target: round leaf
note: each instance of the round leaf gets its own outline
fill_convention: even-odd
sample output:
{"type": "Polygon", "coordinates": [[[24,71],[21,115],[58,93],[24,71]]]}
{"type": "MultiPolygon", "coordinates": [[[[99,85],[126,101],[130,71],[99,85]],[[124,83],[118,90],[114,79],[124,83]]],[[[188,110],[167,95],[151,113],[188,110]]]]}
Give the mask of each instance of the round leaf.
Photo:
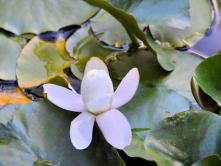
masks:
{"type": "Polygon", "coordinates": [[[221,88],[220,84],[221,80],[220,74],[221,76],[221,54],[218,54],[209,58],[208,58],[198,65],[198,66],[195,71],[195,78],[198,84],[203,91],[210,96],[221,106],[221,88]]]}
{"type": "Polygon", "coordinates": [[[144,144],[144,140],[135,134],[133,134],[132,137],[132,142],[129,146],[125,147],[124,151],[128,156],[132,157],[136,157],[141,158],[147,160],[152,160],[151,156],[146,152],[144,144]]]}
{"type": "Polygon", "coordinates": [[[124,28],[115,18],[105,11],[104,11],[97,16],[92,19],[91,20],[91,25],[92,29],[99,39],[110,45],[113,45],[117,47],[122,47],[124,43],[125,44],[129,44],[131,41],[125,29],[124,28]]]}
{"type": "Polygon", "coordinates": [[[65,43],[64,39],[60,38],[58,38],[56,42],[49,42],[41,40],[37,37],[34,37],[24,48],[21,53],[19,57],[17,62],[16,75],[17,75],[18,83],[20,88],[30,88],[44,83],[57,76],[67,77],[64,73],[64,68],[69,67],[72,62],[73,64],[73,61],[69,55],[67,53],[65,49],[65,43]]]}
{"type": "Polygon", "coordinates": [[[16,62],[21,50],[21,47],[18,42],[14,41],[11,39],[3,35],[0,35],[0,71],[0,79],[7,80],[16,80],[16,72],[15,74],[16,66],[16,62]]]}
{"type": "Polygon", "coordinates": [[[48,1],[42,0],[17,0],[11,1],[5,0],[1,0],[0,15],[0,27],[15,33],[15,34],[28,33],[26,32],[38,33],[46,31],[55,31],[62,27],[72,24],[80,24],[84,22],[96,13],[98,9],[80,0],[66,0],[65,2],[61,0],[46,0],[48,1]]]}
{"type": "Polygon", "coordinates": [[[145,143],[146,149],[147,151],[158,164],[160,166],[175,166],[173,165],[185,166],[190,165],[201,159],[214,154],[221,154],[221,117],[217,115],[210,112],[204,111],[187,111],[178,114],[172,117],[167,118],[162,121],[157,125],[156,125],[152,131],[148,132],[145,143]]]}
{"type": "Polygon", "coordinates": [[[5,166],[14,165],[18,166],[43,165],[49,165],[58,166],[56,165],[71,166],[75,165],[82,166],[101,166],[105,165],[110,166],[117,165],[115,166],[124,165],[118,156],[105,141],[101,135],[95,130],[92,143],[89,148],[83,151],[76,150],[71,143],[69,134],[71,121],[74,119],[73,113],[60,109],[47,102],[39,102],[37,103],[31,103],[24,105],[11,105],[0,111],[0,165],[5,166]]]}
{"type": "MultiPolygon", "coordinates": [[[[134,53],[122,53],[116,54],[116,60],[110,61],[109,65],[110,73],[112,77],[118,80],[122,79],[131,68],[136,67],[138,68],[140,75],[140,83],[139,88],[134,98],[127,104],[121,108],[119,108],[127,117],[133,129],[144,129],[148,128],[152,129],[160,121],[166,117],[170,116],[188,109],[197,107],[194,104],[195,102],[191,92],[190,85],[190,81],[193,74],[194,70],[198,63],[200,63],[201,59],[193,55],[186,53],[179,52],[174,50],[173,53],[174,54],[173,58],[175,62],[175,70],[170,73],[165,72],[161,67],[152,53],[141,49],[134,53]]],[[[132,144],[124,150],[129,156],[143,158],[147,160],[151,160],[151,158],[147,152],[144,152],[143,145],[146,132],[133,132],[134,134],[132,144]]],[[[117,82],[115,85],[118,86],[117,82]]]]}
{"type": "Polygon", "coordinates": [[[155,39],[159,40],[162,42],[169,42],[172,46],[173,47],[181,47],[185,45],[187,45],[191,46],[201,39],[203,37],[207,30],[210,26],[212,22],[212,12],[210,4],[208,0],[190,0],[190,10],[191,22],[191,26],[184,29],[183,30],[175,28],[151,25],[150,28],[153,35],[155,39]]]}
{"type": "Polygon", "coordinates": [[[192,166],[220,166],[221,164],[221,159],[219,155],[211,155],[213,156],[209,156],[193,164],[192,166]]]}
{"type": "Polygon", "coordinates": [[[159,1],[151,0],[139,0],[135,1],[131,0],[108,0],[111,4],[126,11],[130,13],[135,17],[139,24],[146,24],[144,25],[150,24],[175,27],[182,29],[190,25],[189,6],[189,1],[187,0],[172,0],[174,1],[166,0],[157,0],[159,1]]]}
{"type": "Polygon", "coordinates": [[[66,48],[70,54],[71,55],[76,59],[76,62],[75,63],[71,65],[71,70],[75,76],[76,76],[80,79],[82,79],[85,66],[87,62],[90,58],[95,56],[101,58],[101,59],[105,59],[106,57],[112,53],[116,52],[118,50],[116,50],[106,47],[99,42],[94,36],[91,31],[89,25],[85,25],[87,26],[84,26],[73,34],[67,41],[66,46],[66,48]]]}

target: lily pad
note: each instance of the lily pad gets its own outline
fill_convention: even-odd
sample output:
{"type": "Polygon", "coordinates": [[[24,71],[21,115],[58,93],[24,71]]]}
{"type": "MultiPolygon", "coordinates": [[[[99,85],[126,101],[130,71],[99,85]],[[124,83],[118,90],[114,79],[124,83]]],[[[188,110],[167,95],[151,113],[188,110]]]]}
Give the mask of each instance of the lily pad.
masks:
{"type": "Polygon", "coordinates": [[[215,154],[221,154],[221,131],[221,117],[213,113],[205,111],[187,111],[178,114],[172,117],[167,118],[163,120],[157,125],[153,129],[152,131],[148,132],[145,143],[146,149],[148,153],[152,156],[159,166],[172,166],[176,165],[183,166],[188,166],[208,156],[215,154]]]}
{"type": "Polygon", "coordinates": [[[132,42],[132,46],[136,48],[139,46],[139,42],[138,42],[137,38],[141,40],[147,47],[149,47],[148,43],[147,43],[145,35],[141,29],[140,29],[138,24],[135,18],[130,14],[124,11],[119,8],[117,8],[113,6],[109,3],[107,1],[93,0],[83,0],[86,2],[92,5],[96,6],[105,10],[114,17],[120,22],[127,32],[132,42]]]}
{"type": "Polygon", "coordinates": [[[221,164],[221,159],[219,155],[211,155],[213,156],[209,156],[193,164],[192,166],[220,166],[221,164]]]}
{"type": "Polygon", "coordinates": [[[179,94],[187,98],[194,103],[195,103],[195,100],[192,94],[190,83],[191,83],[191,79],[198,64],[204,60],[202,58],[195,55],[187,52],[183,52],[175,51],[176,52],[174,57],[173,60],[175,63],[175,67],[173,71],[166,77],[164,78],[162,83],[169,89],[171,89],[175,91],[179,94]]]}
{"type": "Polygon", "coordinates": [[[11,38],[9,38],[3,35],[0,35],[0,79],[5,80],[16,80],[16,72],[15,74],[16,66],[16,62],[21,50],[21,46],[20,46],[19,42],[16,41],[11,38]]]}
{"type": "MultiPolygon", "coordinates": [[[[175,91],[169,90],[164,87],[159,86],[148,83],[144,84],[144,83],[139,85],[139,88],[137,92],[135,97],[129,103],[119,109],[125,114],[125,115],[129,121],[132,128],[148,128],[153,129],[156,124],[160,121],[168,116],[170,116],[176,114],[176,113],[188,110],[192,108],[191,102],[182,96],[176,93],[175,91]]],[[[143,134],[139,134],[140,137],[143,137],[143,134]]]]}
{"type": "Polygon", "coordinates": [[[69,67],[73,61],[66,51],[65,48],[65,41],[63,38],[59,37],[56,41],[57,42],[49,42],[41,40],[37,37],[34,37],[24,48],[21,53],[18,59],[17,64],[16,73],[18,81],[19,87],[22,88],[30,88],[41,85],[42,84],[57,76],[66,77],[65,73],[63,72],[64,68],[69,67]]]}
{"type": "Polygon", "coordinates": [[[98,8],[92,6],[80,0],[66,0],[65,3],[61,0],[46,0],[48,1],[40,0],[17,0],[11,1],[5,0],[1,0],[0,15],[0,27],[1,27],[16,34],[26,33],[29,32],[39,34],[37,33],[48,31],[55,31],[62,27],[72,24],[80,24],[86,21],[98,11],[98,8]]]}
{"type": "Polygon", "coordinates": [[[72,112],[68,112],[58,108],[47,102],[40,102],[36,103],[31,103],[24,105],[11,105],[6,107],[0,111],[0,158],[0,166],[7,166],[11,165],[22,166],[28,166],[32,165],[36,166],[41,165],[47,166],[51,165],[56,166],[60,165],[67,166],[71,166],[75,165],[82,166],[103,166],[104,164],[108,166],[125,166],[121,159],[118,155],[109,145],[99,133],[95,130],[92,143],[89,148],[83,151],[76,150],[71,143],[69,134],[70,124],[74,117],[72,112]]]}
{"type": "Polygon", "coordinates": [[[195,75],[194,76],[197,82],[197,83],[203,91],[214,99],[217,103],[217,104],[221,106],[221,88],[220,84],[221,78],[220,76],[221,72],[221,54],[219,53],[216,55],[208,58],[198,65],[198,66],[195,71],[195,75]]]}
{"type": "Polygon", "coordinates": [[[146,152],[144,144],[144,140],[135,134],[133,133],[132,137],[132,141],[131,145],[128,146],[124,148],[124,151],[128,156],[133,157],[141,158],[145,160],[150,160],[148,161],[152,160],[151,156],[146,152]]]}
{"type": "Polygon", "coordinates": [[[110,45],[113,45],[117,47],[123,47],[124,44],[130,44],[131,41],[126,31],[122,25],[111,15],[108,12],[104,11],[97,16],[91,19],[91,25],[92,29],[95,34],[99,39],[100,40],[110,45]]]}
{"type": "Polygon", "coordinates": [[[173,60],[174,56],[175,53],[176,55],[176,51],[172,50],[174,49],[168,48],[164,48],[155,42],[151,35],[149,31],[149,29],[145,31],[147,31],[147,40],[151,48],[151,50],[156,56],[158,61],[164,70],[165,69],[166,71],[170,71],[174,70],[175,66],[175,61],[173,60]]]}
{"type": "Polygon", "coordinates": [[[194,71],[197,66],[203,59],[187,52],[182,52],[174,50],[170,50],[173,61],[173,63],[175,66],[173,71],[169,73],[162,69],[154,56],[151,52],[140,49],[134,53],[116,53],[116,58],[112,61],[110,61],[109,65],[110,73],[114,79],[121,80],[131,68],[136,67],[140,70],[141,81],[145,81],[153,82],[153,84],[159,84],[164,87],[168,89],[173,90],[179,94],[187,98],[192,102],[196,102],[192,94],[190,85],[191,79],[194,73],[194,71]]]}
{"type": "Polygon", "coordinates": [[[137,1],[129,0],[108,0],[111,4],[126,11],[130,13],[135,17],[139,24],[146,24],[144,25],[150,24],[166,26],[175,27],[175,28],[184,29],[184,28],[189,26],[190,25],[189,4],[189,0],[172,0],[174,1],[166,0],[135,0],[137,1]]]}
{"type": "Polygon", "coordinates": [[[82,79],[85,66],[87,62],[90,58],[94,56],[104,59],[109,55],[117,51],[113,49],[101,44],[101,42],[96,39],[90,29],[89,25],[86,25],[77,31],[68,39],[66,44],[66,48],[70,54],[71,55],[76,59],[76,62],[75,63],[71,65],[71,70],[75,76],[76,76],[80,79],[82,79]]]}
{"type": "Polygon", "coordinates": [[[191,89],[194,97],[199,106],[204,110],[210,111],[215,113],[219,113],[220,112],[220,108],[221,108],[215,101],[202,90],[197,83],[195,78],[193,77],[192,76],[191,85],[191,89]]]}
{"type": "Polygon", "coordinates": [[[162,42],[168,42],[170,43],[172,47],[181,47],[185,45],[191,46],[193,45],[203,37],[211,25],[212,21],[212,11],[209,0],[190,0],[190,10],[191,22],[191,26],[184,29],[183,30],[175,28],[162,26],[155,25],[151,25],[150,28],[154,38],[162,42]]]}
{"type": "MultiPolygon", "coordinates": [[[[174,114],[191,109],[195,107],[192,103],[192,101],[183,96],[177,91],[167,88],[169,87],[165,84],[169,79],[169,77],[174,78],[169,74],[163,70],[152,53],[145,50],[139,50],[135,53],[127,54],[123,53],[118,55],[116,58],[117,60],[110,61],[108,66],[111,76],[117,80],[121,80],[132,67],[137,67],[139,71],[140,75],[140,81],[139,88],[136,94],[132,100],[127,104],[119,109],[122,111],[129,121],[132,128],[135,129],[144,129],[148,128],[152,129],[163,119],[174,114]]],[[[123,150],[129,155],[135,157],[145,158],[147,160],[151,160],[148,154],[143,151],[143,145],[145,136],[147,132],[136,132],[131,145],[123,150]]],[[[186,80],[182,80],[182,91],[192,94],[189,87],[187,88],[183,85],[190,84],[186,78],[190,71],[195,70],[193,69],[189,70],[184,70],[183,76],[186,80]]],[[[184,54],[181,53],[181,55],[175,55],[180,58],[186,55],[188,60],[193,60],[192,55],[184,54]]],[[[175,88],[177,79],[175,82],[172,82],[175,88]]],[[[182,59],[178,62],[181,63],[182,59]]]]}

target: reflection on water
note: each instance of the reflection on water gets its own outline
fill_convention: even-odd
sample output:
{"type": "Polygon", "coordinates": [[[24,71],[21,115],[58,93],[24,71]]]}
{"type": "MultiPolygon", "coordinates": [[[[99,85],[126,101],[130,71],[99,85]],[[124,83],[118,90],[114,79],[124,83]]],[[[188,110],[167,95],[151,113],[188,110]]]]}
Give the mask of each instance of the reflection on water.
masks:
{"type": "Polygon", "coordinates": [[[214,20],[211,27],[208,31],[205,37],[201,40],[194,46],[190,49],[201,54],[205,55],[206,57],[211,56],[215,54],[220,50],[221,50],[221,28],[220,15],[219,13],[221,4],[221,0],[217,2],[219,3],[217,4],[216,0],[214,0],[212,1],[214,8],[214,20]]]}

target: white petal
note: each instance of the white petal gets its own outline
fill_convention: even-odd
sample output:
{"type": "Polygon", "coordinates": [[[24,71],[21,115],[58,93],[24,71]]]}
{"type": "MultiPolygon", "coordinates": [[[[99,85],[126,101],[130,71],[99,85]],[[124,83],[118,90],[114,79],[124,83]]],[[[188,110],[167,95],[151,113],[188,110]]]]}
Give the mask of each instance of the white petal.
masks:
{"type": "Polygon", "coordinates": [[[96,122],[97,120],[98,125],[102,132],[104,136],[108,143],[109,143],[114,147],[118,149],[122,149],[126,146],[130,144],[131,142],[132,135],[131,130],[129,123],[124,115],[119,111],[115,109],[103,113],[96,117],[96,122]]]}
{"type": "Polygon", "coordinates": [[[93,57],[87,62],[84,73],[85,74],[89,71],[94,69],[99,70],[103,70],[107,72],[108,74],[108,70],[106,64],[100,59],[96,57],[93,57]]]}
{"type": "Polygon", "coordinates": [[[86,103],[87,108],[88,106],[89,111],[95,114],[98,114],[107,110],[110,110],[111,106],[111,102],[113,94],[104,96],[101,97],[86,103]]]}
{"type": "Polygon", "coordinates": [[[76,149],[83,149],[87,148],[90,144],[92,139],[93,127],[95,119],[96,118],[92,115],[86,112],[84,112],[79,115],[71,122],[70,135],[71,141],[73,145],[76,149]]]}
{"type": "Polygon", "coordinates": [[[93,69],[85,74],[82,81],[81,88],[81,95],[84,102],[90,112],[96,113],[104,111],[103,109],[107,110],[110,109],[111,105],[112,98],[113,94],[113,85],[111,80],[108,74],[103,70],[99,70],[93,69]]]}
{"type": "Polygon", "coordinates": [[[116,108],[120,107],[130,101],[135,94],[139,84],[139,73],[137,68],[132,68],[123,79],[114,93],[112,104],[112,108],[116,108]]]}
{"type": "Polygon", "coordinates": [[[60,86],[52,84],[44,84],[43,87],[46,94],[47,92],[47,97],[50,102],[51,100],[51,102],[59,107],[64,108],[62,109],[78,112],[82,112],[84,109],[84,105],[81,96],[74,91],[75,90],[70,90],[60,86]]]}

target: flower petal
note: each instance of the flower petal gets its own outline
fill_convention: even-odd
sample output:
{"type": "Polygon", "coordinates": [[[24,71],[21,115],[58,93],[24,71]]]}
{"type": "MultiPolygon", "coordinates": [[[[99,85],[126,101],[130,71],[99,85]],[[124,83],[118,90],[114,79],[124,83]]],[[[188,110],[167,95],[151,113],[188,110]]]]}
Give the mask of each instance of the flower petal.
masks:
{"type": "Polygon", "coordinates": [[[51,100],[51,102],[59,107],[64,108],[62,109],[78,112],[82,112],[84,109],[84,105],[81,97],[78,93],[73,90],[70,90],[60,86],[52,84],[44,84],[43,87],[46,94],[47,92],[47,97],[50,102],[51,100]]]}
{"type": "Polygon", "coordinates": [[[110,109],[111,105],[112,98],[113,94],[113,86],[112,81],[107,73],[103,70],[98,70],[94,69],[92,70],[91,70],[84,75],[81,86],[81,95],[83,100],[89,111],[94,112],[92,113],[97,113],[101,111],[105,111],[103,109],[107,110],[110,109]]]}
{"type": "Polygon", "coordinates": [[[93,127],[95,119],[95,118],[93,115],[86,112],[84,112],[79,115],[71,122],[70,135],[71,141],[73,145],[76,149],[83,149],[87,148],[90,144],[92,139],[93,127]]]}
{"type": "Polygon", "coordinates": [[[123,79],[114,93],[112,104],[112,108],[116,108],[120,107],[130,101],[135,94],[139,84],[139,73],[137,68],[132,68],[128,73],[123,79]]]}
{"type": "Polygon", "coordinates": [[[93,57],[87,62],[84,73],[85,74],[89,71],[94,69],[99,70],[103,70],[107,72],[109,74],[106,64],[100,59],[96,57],[93,57]]]}
{"type": "Polygon", "coordinates": [[[130,144],[132,136],[131,129],[129,123],[123,114],[119,111],[115,109],[108,111],[103,113],[96,117],[96,122],[97,120],[98,125],[102,132],[104,136],[108,143],[109,143],[114,147],[118,149],[122,149],[126,146],[130,144]]]}

